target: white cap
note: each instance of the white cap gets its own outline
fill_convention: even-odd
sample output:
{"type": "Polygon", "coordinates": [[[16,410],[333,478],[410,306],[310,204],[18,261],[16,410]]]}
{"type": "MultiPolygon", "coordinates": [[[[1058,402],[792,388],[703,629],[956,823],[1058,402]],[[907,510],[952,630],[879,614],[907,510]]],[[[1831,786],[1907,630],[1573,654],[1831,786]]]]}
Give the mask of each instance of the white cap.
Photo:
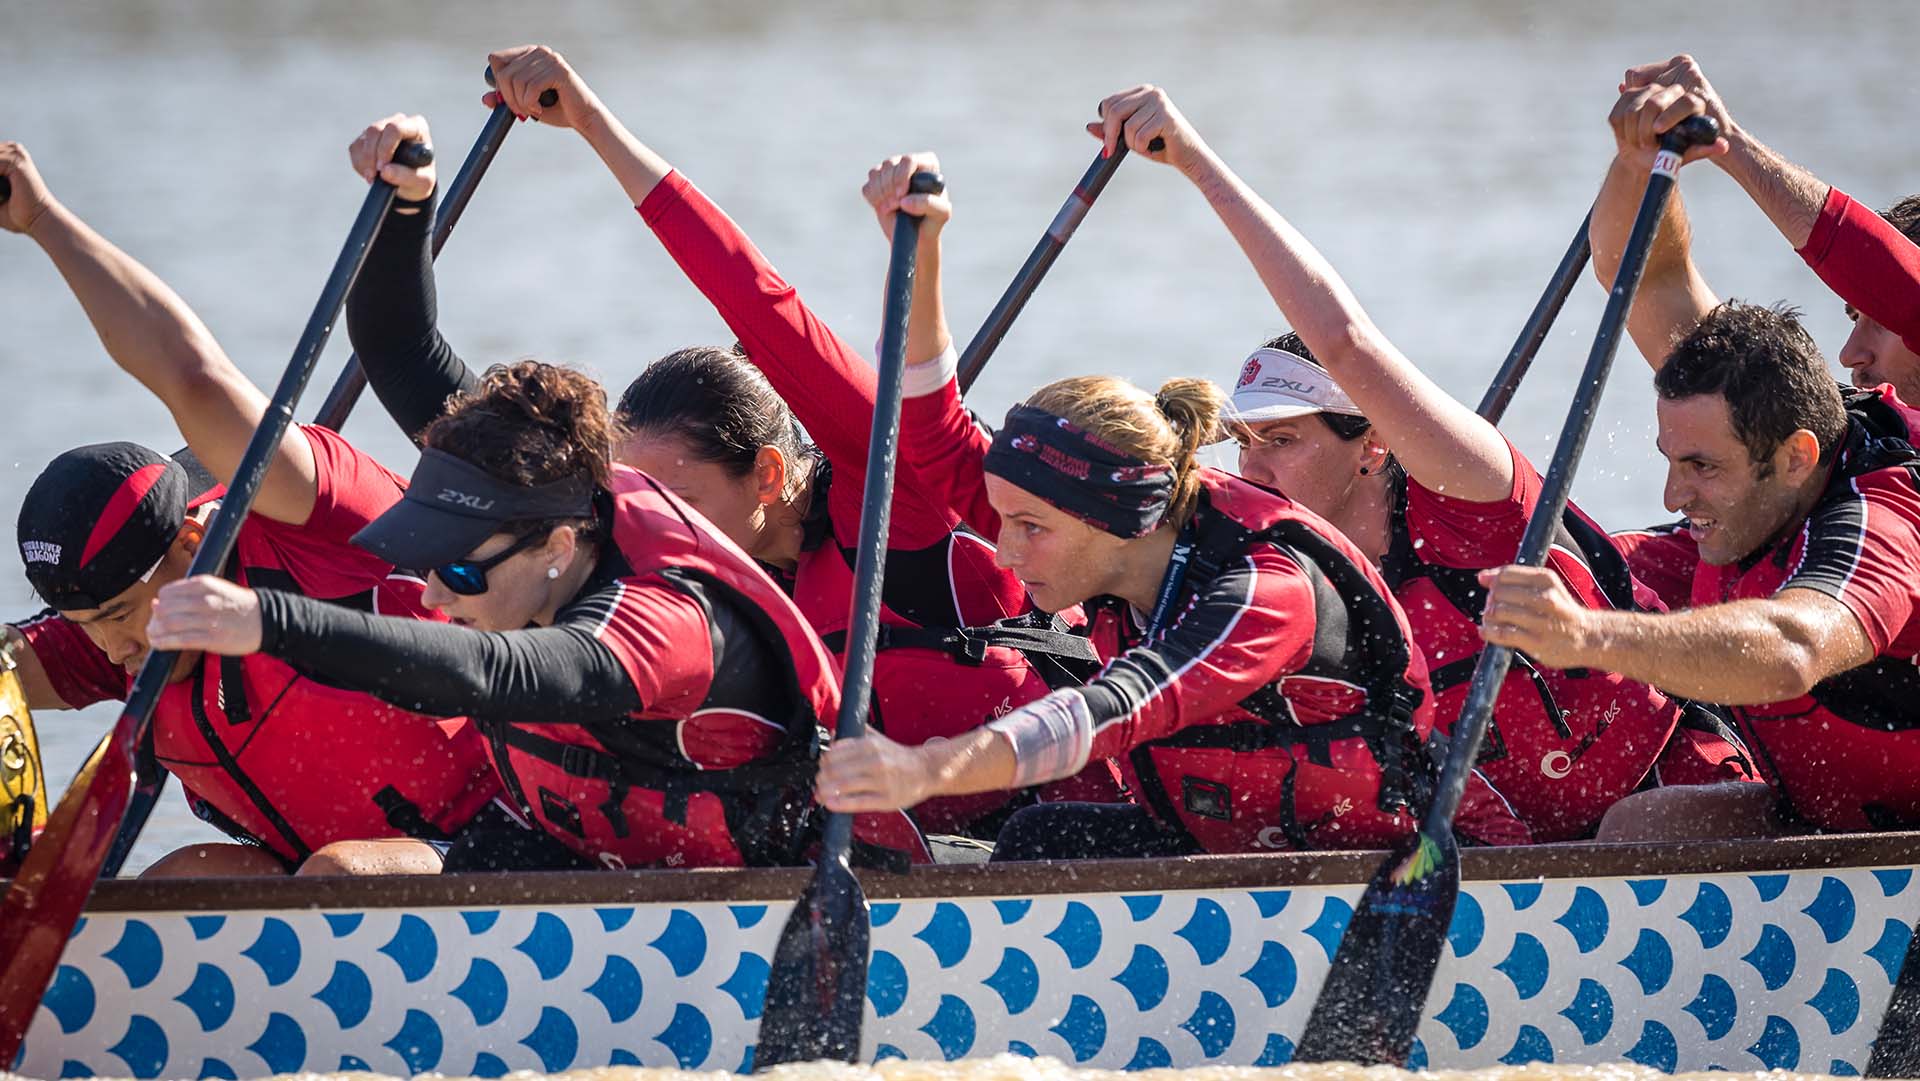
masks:
{"type": "Polygon", "coordinates": [[[1362,412],[1322,367],[1307,359],[1287,351],[1271,348],[1261,348],[1252,353],[1245,362],[1232,392],[1227,419],[1248,423],[1290,418],[1320,412],[1362,416],[1362,412]]]}

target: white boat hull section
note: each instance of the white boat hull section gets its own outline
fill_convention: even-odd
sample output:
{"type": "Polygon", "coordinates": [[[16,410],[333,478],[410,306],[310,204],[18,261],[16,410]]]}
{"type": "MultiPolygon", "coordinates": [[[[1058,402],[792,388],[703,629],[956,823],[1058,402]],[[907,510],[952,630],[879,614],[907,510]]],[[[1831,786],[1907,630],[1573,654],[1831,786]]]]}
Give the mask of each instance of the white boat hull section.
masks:
{"type": "MultiPolygon", "coordinates": [[[[81,925],[27,1041],[19,1071],[30,1076],[236,1077],[363,1068],[402,1077],[425,1072],[490,1076],[521,1068],[544,1072],[616,1064],[735,1070],[748,1068],[770,955],[787,903],[652,903],[646,904],[94,913],[81,925]]],[[[1913,865],[1872,868],[1466,883],[1413,1064],[1465,1068],[1544,1060],[1581,1063],[1635,1061],[1671,1070],[1860,1072],[1920,908],[1913,865]]],[[[866,1055],[950,1060],[1012,1051],[1101,1068],[1282,1063],[1289,1059],[1360,889],[1358,884],[875,902],[866,1055]]]]}

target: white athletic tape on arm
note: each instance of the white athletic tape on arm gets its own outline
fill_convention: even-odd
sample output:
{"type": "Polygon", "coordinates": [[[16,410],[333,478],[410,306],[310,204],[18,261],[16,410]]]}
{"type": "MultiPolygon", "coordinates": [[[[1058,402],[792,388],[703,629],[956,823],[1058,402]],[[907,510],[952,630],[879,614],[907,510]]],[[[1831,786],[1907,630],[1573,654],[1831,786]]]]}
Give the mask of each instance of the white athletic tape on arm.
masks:
{"type": "Polygon", "coordinates": [[[1005,736],[1010,742],[1015,758],[1014,788],[1024,788],[1077,774],[1084,768],[1089,758],[1093,739],[1092,717],[1085,698],[1072,689],[1054,692],[990,723],[988,728],[1005,736]]]}
{"type": "Polygon", "coordinates": [[[918,397],[936,393],[957,376],[958,355],[950,341],[945,351],[933,359],[906,364],[903,373],[903,392],[906,397],[918,397]]]}

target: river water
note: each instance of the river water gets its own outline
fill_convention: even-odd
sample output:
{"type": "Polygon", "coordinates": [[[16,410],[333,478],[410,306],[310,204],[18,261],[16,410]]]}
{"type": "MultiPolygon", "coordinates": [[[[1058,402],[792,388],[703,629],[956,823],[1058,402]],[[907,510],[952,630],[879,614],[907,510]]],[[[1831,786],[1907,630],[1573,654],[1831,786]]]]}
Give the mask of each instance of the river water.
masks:
{"type": "MultiPolygon", "coordinates": [[[[1475,402],[1580,219],[1612,149],[1604,120],[1624,66],[1693,51],[1746,127],[1867,203],[1880,207],[1915,188],[1908,144],[1918,80],[1903,43],[1920,40],[1920,6],[1861,2],[1557,5],[1481,2],[896,5],[854,0],[797,5],[466,2],[455,6],[231,1],[0,6],[0,137],[27,143],[58,196],[179,289],[256,382],[275,382],[362,195],[343,149],[364,123],[398,109],[430,116],[448,177],[482,122],[480,73],[487,49],[533,40],[559,46],[614,109],[732,213],[816,309],[856,344],[876,339],[885,249],[857,190],[869,164],[899,150],[937,149],[959,209],[946,246],[950,312],[963,338],[985,313],[1096,149],[1079,128],[1101,96],[1141,80],[1164,84],[1217,150],[1328,253],[1390,336],[1460,398],[1475,402]]],[[[730,340],[577,138],[527,125],[515,130],[440,265],[442,326],[473,362],[532,356],[577,363],[620,387],[648,360],[681,345],[730,340]]],[[[992,414],[1036,384],[1066,374],[1113,371],[1150,385],[1178,373],[1230,379],[1246,350],[1283,327],[1270,301],[1202,200],[1170,169],[1131,161],[1116,179],[976,389],[974,405],[992,414]]],[[[0,502],[7,515],[48,458],[77,443],[127,438],[170,449],[180,442],[163,409],[109,363],[55,271],[26,241],[0,243],[0,381],[6,402],[0,502]]],[[[1701,266],[1724,295],[1796,301],[1830,356],[1847,333],[1842,310],[1724,175],[1702,166],[1684,174],[1701,266]]],[[[1615,528],[1662,518],[1648,379],[1629,346],[1610,389],[1575,495],[1615,528]]],[[[1573,298],[1509,416],[1508,434],[1538,462],[1547,458],[1603,298],[1589,281],[1573,298]]],[[[40,717],[48,774],[62,784],[112,719],[109,708],[40,717]]],[[[142,837],[133,868],[184,842],[216,839],[170,794],[142,837]]],[[[370,402],[346,431],[403,473],[411,451],[370,402]]],[[[10,545],[0,557],[0,606],[24,614],[34,606],[10,545]]],[[[348,352],[340,333],[315,383],[328,383],[348,352]]],[[[969,1076],[1030,1071],[1024,1060],[969,1076]]]]}

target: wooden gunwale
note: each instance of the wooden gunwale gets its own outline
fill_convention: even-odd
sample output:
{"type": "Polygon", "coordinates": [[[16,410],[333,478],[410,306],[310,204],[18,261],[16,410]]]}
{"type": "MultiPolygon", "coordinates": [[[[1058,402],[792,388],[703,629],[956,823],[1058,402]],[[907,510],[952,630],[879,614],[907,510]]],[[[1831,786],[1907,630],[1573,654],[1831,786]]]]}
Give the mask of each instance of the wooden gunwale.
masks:
{"type": "MultiPolygon", "coordinates": [[[[779,902],[797,897],[811,872],[805,869],[701,869],[506,873],[372,878],[262,878],[105,881],[88,901],[91,913],[319,909],[452,908],[719,902],[779,902]]],[[[924,867],[903,875],[866,871],[859,875],[870,900],[1284,888],[1365,883],[1382,857],[1377,851],[1206,856],[1161,860],[1125,860],[924,867]]],[[[1656,845],[1569,844],[1467,850],[1462,853],[1463,878],[1470,881],[1664,876],[1716,873],[1760,873],[1819,868],[1920,865],[1920,831],[1656,845]]]]}

